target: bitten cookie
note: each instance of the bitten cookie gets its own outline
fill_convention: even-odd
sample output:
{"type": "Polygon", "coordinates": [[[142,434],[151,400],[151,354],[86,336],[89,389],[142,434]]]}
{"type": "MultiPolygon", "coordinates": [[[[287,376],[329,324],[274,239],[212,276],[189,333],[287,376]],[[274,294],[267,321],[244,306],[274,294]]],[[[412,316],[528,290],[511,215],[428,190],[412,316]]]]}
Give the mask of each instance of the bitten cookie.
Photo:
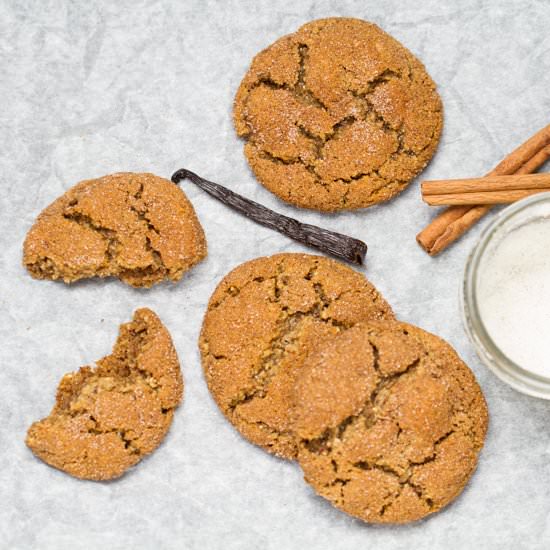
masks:
{"type": "Polygon", "coordinates": [[[281,199],[300,207],[329,211],[366,207],[389,199],[401,191],[427,164],[436,150],[442,127],[442,105],[434,84],[421,62],[396,40],[372,23],[352,18],[330,18],[309,22],[293,34],[282,37],[255,57],[237,92],[234,103],[234,122],[238,135],[246,140],[245,155],[258,180],[281,199]]]}
{"type": "Polygon", "coordinates": [[[206,256],[206,243],[203,230],[192,206],[182,190],[168,180],[149,174],[119,173],[92,180],[84,181],[76,185],[55,201],[41,213],[27,235],[24,245],[24,265],[32,276],[39,279],[62,279],[67,283],[85,278],[114,276],[135,287],[149,287],[165,279],[176,281],[188,270],[206,256]]]}
{"type": "Polygon", "coordinates": [[[293,398],[292,426],[299,444],[298,460],[307,481],[318,493],[340,509],[367,522],[380,523],[403,523],[417,520],[439,510],[459,495],[473,472],[486,435],[488,416],[485,400],[473,374],[446,342],[416,327],[403,323],[362,323],[319,346],[307,359],[297,376],[293,398]]]}
{"type": "Polygon", "coordinates": [[[296,443],[289,424],[290,399],[295,378],[307,353],[335,334],[361,320],[370,319],[393,319],[391,308],[367,279],[359,273],[335,261],[322,257],[304,254],[280,254],[256,259],[238,266],[223,279],[210,299],[200,338],[200,347],[205,375],[210,391],[225,416],[246,438],[270,452],[286,458],[295,458],[297,450],[296,443]]]}
{"type": "Polygon", "coordinates": [[[182,400],[183,381],[176,352],[169,333],[154,312],[148,309],[140,309],[135,312],[131,322],[120,326],[120,332],[112,353],[98,361],[95,369],[87,366],[63,377],[58,388],[55,405],[49,416],[32,424],[28,431],[26,442],[34,454],[50,465],[78,478],[94,480],[106,480],[118,477],[158,447],[170,427],[175,410],[182,400]]]}

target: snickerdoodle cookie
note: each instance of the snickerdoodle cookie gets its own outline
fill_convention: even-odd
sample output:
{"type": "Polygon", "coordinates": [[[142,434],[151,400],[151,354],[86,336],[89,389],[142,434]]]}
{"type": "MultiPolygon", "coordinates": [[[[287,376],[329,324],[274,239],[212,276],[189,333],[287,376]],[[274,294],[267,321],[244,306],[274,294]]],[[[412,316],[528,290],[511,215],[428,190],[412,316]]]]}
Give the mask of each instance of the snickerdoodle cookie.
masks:
{"type": "Polygon", "coordinates": [[[131,322],[121,325],[120,332],[112,353],[98,361],[95,369],[87,366],[63,377],[58,387],[55,406],[48,417],[32,424],[28,431],[26,442],[34,454],[50,465],[79,478],[94,480],[105,480],[119,477],[128,469],[157,448],[165,436],[172,422],[174,411],[182,401],[183,381],[176,352],[169,333],[154,312],[148,309],[140,309],[135,312],[131,322]]]}
{"type": "Polygon", "coordinates": [[[296,377],[291,418],[299,449],[298,458],[306,479],[318,493],[346,512],[369,522],[402,523],[417,520],[442,508],[460,494],[475,469],[479,453],[483,445],[488,422],[486,402],[473,374],[448,344],[437,337],[411,325],[395,323],[361,323],[319,346],[306,360],[296,377]]]}
{"type": "Polygon", "coordinates": [[[294,380],[307,353],[321,344],[325,339],[362,320],[393,319],[392,310],[370,282],[361,274],[333,260],[313,255],[288,253],[255,259],[237,267],[222,280],[210,299],[200,338],[200,347],[205,375],[211,393],[226,417],[245,437],[272,453],[288,458],[295,458],[297,450],[296,443],[289,424],[289,406],[294,380]]]}
{"type": "Polygon", "coordinates": [[[24,265],[33,277],[40,279],[61,279],[68,283],[85,278],[114,276],[135,287],[149,287],[165,279],[176,281],[188,270],[206,256],[206,243],[203,230],[192,206],[182,190],[168,180],[147,173],[118,173],[97,179],[80,182],[56,200],[41,213],[27,235],[24,245],[24,265]]]}
{"type": "Polygon", "coordinates": [[[329,18],[309,22],[293,34],[282,37],[255,57],[237,92],[234,104],[234,122],[238,135],[246,140],[245,155],[258,180],[280,198],[300,207],[329,211],[366,207],[389,199],[401,191],[426,165],[436,150],[442,127],[442,105],[434,84],[421,62],[396,40],[372,23],[352,18],[329,18]]]}

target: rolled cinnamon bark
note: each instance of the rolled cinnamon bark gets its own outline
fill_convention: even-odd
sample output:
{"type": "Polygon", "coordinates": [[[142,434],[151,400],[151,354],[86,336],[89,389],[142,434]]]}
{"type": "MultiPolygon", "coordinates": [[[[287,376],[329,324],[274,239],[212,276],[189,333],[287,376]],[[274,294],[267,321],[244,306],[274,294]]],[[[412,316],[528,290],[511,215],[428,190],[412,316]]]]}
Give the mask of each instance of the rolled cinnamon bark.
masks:
{"type": "Polygon", "coordinates": [[[533,194],[550,190],[550,174],[516,174],[508,176],[492,176],[481,178],[424,181],[421,185],[422,198],[427,204],[436,206],[451,205],[508,204],[533,194]]]}
{"type": "MultiPolygon", "coordinates": [[[[416,237],[417,241],[422,248],[431,255],[437,255],[456,240],[490,210],[491,205],[470,206],[451,206],[439,215],[422,231],[416,237]]],[[[501,161],[488,175],[507,175],[517,173],[530,173],[539,168],[550,156],[550,124],[540,130],[501,161]]]]}
{"type": "Polygon", "coordinates": [[[543,148],[522,166],[521,171],[518,171],[517,174],[528,174],[534,172],[543,164],[550,158],[550,145],[543,148]]]}
{"type": "Polygon", "coordinates": [[[495,191],[518,190],[546,190],[550,189],[550,173],[543,173],[539,174],[518,174],[506,176],[490,176],[479,178],[453,179],[443,180],[431,180],[422,182],[421,187],[422,196],[453,194],[471,194],[495,191]]]}
{"type": "Polygon", "coordinates": [[[452,193],[437,195],[428,195],[423,197],[424,202],[431,206],[469,205],[473,206],[481,204],[487,205],[508,204],[512,203],[534,194],[544,192],[548,192],[548,189],[527,189],[525,190],[484,191],[472,193],[473,192],[461,193],[452,193]]]}

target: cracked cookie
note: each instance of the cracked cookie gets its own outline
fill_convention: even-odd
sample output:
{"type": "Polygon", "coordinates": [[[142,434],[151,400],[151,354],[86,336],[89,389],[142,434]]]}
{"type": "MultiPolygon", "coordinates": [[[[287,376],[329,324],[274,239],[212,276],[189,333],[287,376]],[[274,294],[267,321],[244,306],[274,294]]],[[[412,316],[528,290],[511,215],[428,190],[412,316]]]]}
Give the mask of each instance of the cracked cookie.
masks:
{"type": "Polygon", "coordinates": [[[131,173],[118,173],[97,179],[80,182],[55,201],[41,213],[27,235],[24,245],[23,263],[33,277],[39,279],[61,279],[67,283],[95,276],[103,277],[114,276],[135,287],[149,287],[165,279],[176,281],[188,270],[206,256],[206,243],[203,230],[191,204],[181,189],[169,181],[151,174],[131,173]]]}
{"type": "Polygon", "coordinates": [[[174,412],[182,400],[183,384],[178,358],[169,333],[154,312],[145,308],[136,311],[131,322],[121,325],[118,338],[111,354],[98,361],[95,368],[86,366],[63,377],[58,387],[55,406],[49,416],[32,424],[28,431],[26,443],[35,455],[50,465],[78,478],[94,480],[106,480],[118,477],[159,446],[171,425],[174,412]]]}
{"type": "Polygon", "coordinates": [[[206,380],[213,397],[226,417],[246,438],[270,452],[289,459],[296,457],[297,446],[289,425],[289,403],[295,378],[307,353],[322,343],[325,339],[362,320],[393,320],[392,310],[371,283],[361,274],[333,260],[313,255],[288,253],[255,259],[237,267],[222,280],[210,299],[200,337],[200,348],[206,380]]]}
{"type": "Polygon", "coordinates": [[[484,442],[488,421],[486,402],[473,374],[447,342],[416,327],[403,323],[361,323],[321,345],[307,358],[296,379],[293,396],[292,427],[299,443],[298,460],[307,481],[318,493],[340,509],[367,522],[380,523],[404,523],[420,519],[440,509],[459,495],[475,469],[479,453],[484,442]]]}
{"type": "Polygon", "coordinates": [[[401,191],[427,164],[435,152],[442,128],[442,105],[434,84],[421,62],[396,40],[372,23],[352,18],[330,18],[309,22],[293,34],[282,37],[255,57],[237,92],[234,104],[234,123],[238,135],[246,140],[245,155],[258,180],[281,199],[300,207],[326,211],[333,211],[366,207],[389,199],[401,191]]]}

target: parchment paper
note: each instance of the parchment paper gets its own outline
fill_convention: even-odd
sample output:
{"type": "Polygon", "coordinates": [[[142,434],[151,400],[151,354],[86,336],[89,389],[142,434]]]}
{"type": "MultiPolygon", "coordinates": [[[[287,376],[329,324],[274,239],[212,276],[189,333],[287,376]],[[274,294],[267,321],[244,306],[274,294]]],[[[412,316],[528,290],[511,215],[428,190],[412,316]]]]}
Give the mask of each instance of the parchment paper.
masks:
{"type": "Polygon", "coordinates": [[[479,362],[462,328],[458,296],[465,259],[486,220],[440,258],[428,258],[413,238],[434,213],[420,201],[418,182],[389,204],[355,213],[327,215],[297,210],[279,201],[254,180],[232,126],[231,109],[234,93],[254,53],[313,18],[338,15],[361,17],[378,23],[420,57],[437,83],[445,105],[445,130],[439,150],[424,177],[480,176],[536,130],[547,124],[550,110],[550,3],[544,0],[383,2],[379,1],[151,1],[83,2],[4,0],[0,4],[0,165],[0,268],[0,548],[47,549],[137,548],[312,549],[543,549],[550,548],[550,403],[521,395],[500,382],[479,362]],[[166,177],[183,165],[288,215],[362,238],[370,244],[366,274],[390,301],[399,317],[447,338],[476,373],[492,412],[490,429],[478,470],[465,492],[449,508],[423,522],[403,527],[373,527],[352,519],[313,494],[295,464],[273,458],[245,441],[223,418],[206,389],[196,344],[207,299],[221,277],[239,263],[261,255],[306,249],[233,213],[191,185],[183,184],[206,230],[210,256],[177,285],[165,284],[146,291],[134,290],[115,280],[91,281],[72,285],[32,280],[21,266],[22,241],[38,212],[78,181],[118,171],[149,171],[166,177]],[[141,305],[157,311],[174,338],[186,381],[184,402],[162,447],[119,481],[104,483],[78,481],[41,463],[23,444],[28,424],[49,413],[60,376],[110,352],[118,327],[141,305]]]}

